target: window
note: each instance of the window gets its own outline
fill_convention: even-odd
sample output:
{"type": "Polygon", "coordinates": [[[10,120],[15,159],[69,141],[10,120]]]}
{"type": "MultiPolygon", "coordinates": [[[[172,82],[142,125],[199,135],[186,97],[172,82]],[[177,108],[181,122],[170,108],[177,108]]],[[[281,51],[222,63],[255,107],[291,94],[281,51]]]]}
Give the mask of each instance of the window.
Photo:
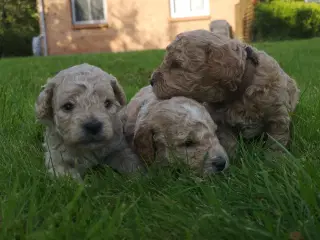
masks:
{"type": "Polygon", "coordinates": [[[210,11],[209,0],[170,0],[170,4],[171,16],[173,18],[196,17],[201,16],[206,16],[210,15],[210,11]]]}
{"type": "Polygon", "coordinates": [[[74,24],[102,24],[107,22],[107,13],[106,15],[107,10],[106,1],[108,0],[71,0],[72,14],[73,25],[74,24]]]}

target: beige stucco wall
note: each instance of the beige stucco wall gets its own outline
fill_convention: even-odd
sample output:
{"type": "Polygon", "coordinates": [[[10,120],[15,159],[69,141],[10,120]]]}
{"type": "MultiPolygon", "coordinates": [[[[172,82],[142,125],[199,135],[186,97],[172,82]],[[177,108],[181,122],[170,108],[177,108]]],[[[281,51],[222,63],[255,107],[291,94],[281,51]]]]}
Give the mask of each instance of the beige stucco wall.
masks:
{"type": "Polygon", "coordinates": [[[240,0],[210,0],[211,16],[199,19],[171,21],[170,16],[170,7],[169,0],[107,0],[108,16],[108,27],[87,29],[74,29],[72,22],[70,0],[44,0],[44,5],[47,34],[48,54],[53,55],[94,52],[124,51],[165,48],[168,43],[174,38],[176,34],[182,31],[201,28],[208,29],[210,21],[217,19],[224,19],[228,21],[237,36],[236,11],[236,6],[240,0]]]}

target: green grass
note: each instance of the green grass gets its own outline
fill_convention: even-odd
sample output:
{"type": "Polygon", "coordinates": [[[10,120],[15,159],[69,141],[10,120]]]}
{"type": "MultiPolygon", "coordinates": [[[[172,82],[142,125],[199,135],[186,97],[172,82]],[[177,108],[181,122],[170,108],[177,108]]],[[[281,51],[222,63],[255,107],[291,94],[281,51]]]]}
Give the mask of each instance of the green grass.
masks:
{"type": "Polygon", "coordinates": [[[91,187],[82,187],[71,181],[61,180],[52,181],[44,170],[43,155],[41,144],[43,127],[35,122],[34,111],[34,102],[47,78],[63,68],[84,62],[99,66],[117,77],[126,90],[129,100],[140,87],[148,84],[148,79],[152,71],[161,61],[164,51],[153,51],[112,54],[97,54],[40,58],[21,58],[0,60],[0,200],[1,204],[0,239],[173,239],[288,239],[291,232],[300,232],[305,239],[319,239],[320,233],[320,146],[320,38],[311,40],[268,43],[261,43],[257,46],[271,54],[277,59],[286,71],[296,79],[302,90],[301,102],[294,116],[295,133],[292,148],[292,156],[285,156],[266,160],[258,146],[244,145],[237,159],[226,173],[201,180],[186,168],[182,168],[178,175],[175,167],[168,169],[151,169],[150,175],[133,178],[119,175],[110,170],[90,176],[91,187]]]}

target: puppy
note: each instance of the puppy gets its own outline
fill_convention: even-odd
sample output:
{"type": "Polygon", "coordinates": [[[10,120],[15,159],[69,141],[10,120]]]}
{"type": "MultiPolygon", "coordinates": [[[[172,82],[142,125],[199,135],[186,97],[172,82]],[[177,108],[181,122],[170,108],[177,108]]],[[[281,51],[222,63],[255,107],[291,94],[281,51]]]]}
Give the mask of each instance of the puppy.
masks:
{"type": "Polygon", "coordinates": [[[213,116],[219,116],[219,120],[213,120],[230,128],[237,137],[240,133],[246,139],[251,139],[265,133],[272,137],[267,139],[267,146],[274,150],[281,150],[282,148],[277,142],[286,147],[290,139],[290,132],[291,114],[295,111],[299,98],[300,92],[294,79],[287,75],[279,65],[276,60],[264,52],[243,43],[235,39],[230,39],[224,36],[204,30],[194,30],[179,34],[166,48],[166,54],[160,66],[153,72],[151,82],[155,95],[161,99],[167,99],[176,96],[183,96],[192,98],[200,102],[207,102],[213,116]]]}
{"type": "Polygon", "coordinates": [[[48,80],[44,88],[40,93],[36,101],[35,107],[37,120],[46,126],[44,141],[44,146],[46,150],[45,157],[45,165],[50,173],[57,176],[70,175],[74,178],[81,181],[84,175],[89,168],[102,164],[106,164],[120,172],[132,172],[142,168],[142,165],[139,159],[131,150],[128,146],[123,133],[123,125],[120,119],[119,111],[126,103],[125,93],[116,78],[97,67],[87,64],[80,64],[61,71],[52,78],[48,80]]]}
{"type": "Polygon", "coordinates": [[[132,147],[141,158],[149,165],[153,163],[158,163],[161,165],[166,165],[172,163],[175,158],[181,159],[192,168],[201,173],[206,174],[223,171],[228,168],[229,164],[228,156],[224,149],[219,142],[216,132],[217,128],[204,106],[194,100],[183,97],[174,97],[167,100],[159,101],[152,92],[151,86],[146,86],[141,89],[132,99],[127,106],[127,117],[125,125],[125,133],[128,140],[132,142],[132,147]]]}
{"type": "Polygon", "coordinates": [[[131,99],[129,103],[121,110],[122,122],[124,122],[124,133],[126,137],[127,142],[133,147],[133,139],[137,121],[139,112],[140,112],[142,106],[148,103],[153,101],[157,101],[157,99],[152,90],[151,86],[145,86],[140,89],[131,99]]]}

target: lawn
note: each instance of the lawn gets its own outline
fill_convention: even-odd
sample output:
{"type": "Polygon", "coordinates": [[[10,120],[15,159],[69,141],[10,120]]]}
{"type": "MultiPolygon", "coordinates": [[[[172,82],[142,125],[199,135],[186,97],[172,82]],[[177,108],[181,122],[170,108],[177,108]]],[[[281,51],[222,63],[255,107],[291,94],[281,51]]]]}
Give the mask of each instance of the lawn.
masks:
{"type": "Polygon", "coordinates": [[[287,72],[296,79],[302,91],[300,103],[294,117],[294,137],[291,154],[273,159],[265,159],[259,146],[243,145],[240,154],[226,173],[217,175],[201,180],[186,168],[182,168],[179,173],[175,167],[168,169],[151,169],[147,176],[138,176],[134,178],[119,175],[108,169],[100,174],[92,174],[89,179],[91,187],[80,186],[72,181],[60,180],[53,181],[46,174],[43,164],[43,151],[41,145],[43,127],[36,123],[34,115],[34,103],[41,87],[47,79],[61,69],[85,62],[98,66],[117,77],[125,89],[129,100],[140,87],[148,84],[148,79],[152,71],[161,61],[164,51],[151,51],[113,54],[95,54],[38,58],[21,58],[0,60],[0,196],[1,206],[0,239],[177,239],[289,239],[291,234],[301,234],[304,239],[319,239],[320,233],[320,94],[320,39],[267,43],[255,45],[273,55],[287,72]]]}

